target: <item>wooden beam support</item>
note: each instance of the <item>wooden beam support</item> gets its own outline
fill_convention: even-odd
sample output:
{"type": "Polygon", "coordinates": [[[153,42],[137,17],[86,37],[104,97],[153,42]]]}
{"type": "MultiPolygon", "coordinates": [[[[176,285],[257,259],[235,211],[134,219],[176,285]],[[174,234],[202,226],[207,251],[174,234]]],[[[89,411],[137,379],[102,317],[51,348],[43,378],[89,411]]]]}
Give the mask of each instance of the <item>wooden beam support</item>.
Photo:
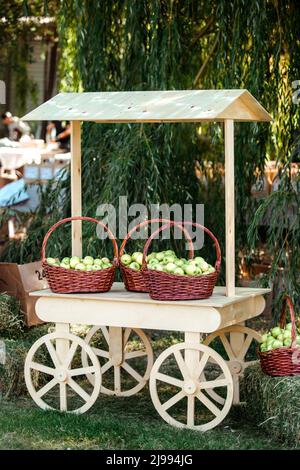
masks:
{"type": "MultiPolygon", "coordinates": [[[[82,201],[81,178],[81,125],[80,121],[71,121],[71,216],[82,216],[82,201]]],[[[72,221],[72,256],[77,256],[82,257],[82,232],[81,221],[72,221]]]]}
{"type": "Polygon", "coordinates": [[[226,248],[226,296],[235,296],[235,191],[234,168],[234,124],[233,120],[229,119],[224,121],[225,158],[225,204],[226,248]]]}

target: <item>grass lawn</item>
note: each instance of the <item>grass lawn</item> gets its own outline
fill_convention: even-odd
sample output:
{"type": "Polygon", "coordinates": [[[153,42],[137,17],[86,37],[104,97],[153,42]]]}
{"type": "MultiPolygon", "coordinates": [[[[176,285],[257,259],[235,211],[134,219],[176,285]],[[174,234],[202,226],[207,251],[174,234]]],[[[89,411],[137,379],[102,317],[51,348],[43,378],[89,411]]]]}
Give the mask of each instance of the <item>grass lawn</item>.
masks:
{"type": "MultiPolygon", "coordinates": [[[[23,396],[0,401],[0,449],[110,449],[114,450],[131,449],[152,449],[157,450],[186,449],[190,450],[199,449],[207,450],[240,449],[277,449],[284,448],[282,443],[266,435],[261,427],[256,427],[247,420],[242,407],[233,407],[224,421],[217,427],[205,433],[187,430],[180,430],[167,425],[158,414],[153,406],[147,385],[143,390],[133,397],[117,397],[101,394],[97,401],[88,412],[82,415],[63,414],[58,412],[40,410],[28,396],[23,396]]],[[[180,336],[167,335],[163,336],[152,334],[152,344],[155,356],[164,349],[180,340],[180,336]]],[[[33,334],[40,336],[39,330],[33,334]]]]}
{"type": "Polygon", "coordinates": [[[205,433],[187,430],[178,430],[164,423],[153,407],[148,392],[147,388],[136,396],[125,398],[118,398],[101,395],[97,402],[85,415],[68,415],[50,411],[43,411],[37,408],[28,397],[8,402],[0,402],[0,449],[148,449],[257,449],[276,449],[283,448],[279,442],[269,438],[259,429],[248,424],[238,408],[233,408],[227,418],[216,428],[205,433]]]}

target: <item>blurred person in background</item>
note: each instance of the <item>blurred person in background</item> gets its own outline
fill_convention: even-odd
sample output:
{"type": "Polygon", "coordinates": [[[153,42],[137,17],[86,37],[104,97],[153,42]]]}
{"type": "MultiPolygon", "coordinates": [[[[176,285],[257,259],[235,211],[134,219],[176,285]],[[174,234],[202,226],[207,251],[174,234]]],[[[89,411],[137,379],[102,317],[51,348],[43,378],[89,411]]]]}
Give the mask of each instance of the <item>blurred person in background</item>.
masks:
{"type": "Polygon", "coordinates": [[[12,114],[8,111],[2,114],[2,123],[7,127],[8,131],[8,135],[9,139],[15,141],[19,141],[22,136],[26,135],[30,136],[30,129],[29,125],[16,116],[12,116],[12,114]]]}
{"type": "Polygon", "coordinates": [[[64,126],[60,121],[52,121],[48,124],[47,129],[47,135],[46,140],[49,142],[55,142],[59,143],[59,147],[68,151],[70,150],[70,143],[71,127],[69,122],[67,121],[64,126]]]}

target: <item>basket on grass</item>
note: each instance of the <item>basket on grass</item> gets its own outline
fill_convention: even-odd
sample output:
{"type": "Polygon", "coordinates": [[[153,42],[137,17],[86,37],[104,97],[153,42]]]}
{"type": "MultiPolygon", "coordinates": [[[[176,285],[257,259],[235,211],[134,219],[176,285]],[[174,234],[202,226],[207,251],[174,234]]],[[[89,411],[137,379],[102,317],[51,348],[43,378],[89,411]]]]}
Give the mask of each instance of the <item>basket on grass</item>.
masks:
{"type": "MultiPolygon", "coordinates": [[[[139,271],[132,269],[128,266],[126,266],[120,261],[119,265],[121,272],[122,278],[125,286],[128,291],[141,292],[147,293],[149,290],[146,284],[145,278],[141,271],[139,271]]],[[[167,219],[156,218],[154,219],[150,219],[142,222],[133,227],[127,234],[123,241],[119,251],[119,256],[120,260],[124,253],[126,245],[133,233],[142,228],[152,223],[165,223],[169,224],[173,222],[167,219]]],[[[192,243],[188,232],[186,232],[186,236],[188,240],[192,243]]],[[[190,252],[190,258],[194,257],[193,256],[193,248],[190,252]]]]}
{"type": "Polygon", "coordinates": [[[291,298],[288,296],[284,296],[280,320],[280,327],[284,329],[286,322],[286,309],[289,308],[292,326],[291,333],[292,342],[291,347],[284,347],[264,352],[258,351],[258,353],[262,370],[265,374],[272,376],[292,376],[300,374],[300,349],[297,345],[297,335],[296,318],[293,304],[291,298]]]}
{"type": "Polygon", "coordinates": [[[118,247],[115,239],[112,233],[105,224],[98,220],[90,217],[75,216],[64,219],[58,222],[51,227],[45,236],[42,246],[42,264],[45,275],[51,290],[56,293],[75,293],[98,292],[106,292],[110,290],[114,280],[116,268],[118,265],[118,247]],[[79,271],[62,268],[63,267],[49,265],[46,260],[46,248],[49,237],[57,227],[68,222],[77,220],[93,222],[103,227],[108,234],[113,244],[114,256],[112,266],[101,270],[93,271],[79,271]]]}
{"type": "MultiPolygon", "coordinates": [[[[142,273],[149,289],[149,294],[152,299],[164,301],[173,300],[182,300],[205,299],[211,296],[218,277],[221,261],[221,250],[217,239],[207,228],[197,223],[184,221],[184,226],[178,223],[170,222],[156,230],[149,238],[144,246],[143,255],[142,273]],[[153,239],[162,231],[171,226],[179,226],[186,236],[188,232],[183,227],[187,225],[200,228],[211,237],[215,245],[216,253],[215,271],[207,274],[191,276],[184,276],[153,270],[147,268],[146,259],[149,247],[153,239]]],[[[190,240],[190,252],[193,252],[193,244],[190,240]]]]}

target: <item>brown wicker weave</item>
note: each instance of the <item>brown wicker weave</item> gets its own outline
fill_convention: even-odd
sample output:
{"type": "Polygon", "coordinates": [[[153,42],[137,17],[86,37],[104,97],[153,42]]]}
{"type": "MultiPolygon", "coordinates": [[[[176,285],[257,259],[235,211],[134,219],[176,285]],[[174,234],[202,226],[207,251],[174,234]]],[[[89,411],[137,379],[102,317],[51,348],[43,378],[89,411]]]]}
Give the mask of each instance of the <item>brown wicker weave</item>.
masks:
{"type": "Polygon", "coordinates": [[[118,247],[115,239],[111,231],[100,221],[90,217],[83,217],[77,216],[64,219],[58,222],[51,227],[44,238],[42,246],[42,264],[45,275],[51,290],[56,293],[75,293],[98,292],[106,292],[110,290],[114,280],[116,268],[118,265],[118,247]],[[102,226],[108,233],[113,243],[114,253],[113,266],[102,270],[92,271],[80,271],[65,269],[61,267],[49,265],[46,260],[46,246],[50,236],[56,228],[65,223],[76,220],[80,220],[93,222],[102,226]]]}
{"type": "Polygon", "coordinates": [[[199,224],[185,221],[183,225],[188,225],[200,228],[210,236],[214,242],[217,256],[215,267],[215,272],[206,275],[188,276],[182,276],[148,269],[146,263],[146,257],[150,244],[157,234],[171,225],[175,225],[172,221],[156,230],[146,242],[143,253],[143,259],[142,272],[149,289],[149,294],[152,299],[164,301],[171,300],[182,300],[205,299],[211,296],[218,277],[221,261],[221,251],[217,238],[207,228],[199,224]]]}
{"type": "Polygon", "coordinates": [[[286,321],[286,309],[287,305],[289,308],[292,326],[292,343],[291,347],[284,347],[264,352],[258,350],[258,354],[260,359],[261,367],[264,373],[271,376],[292,376],[300,374],[300,348],[297,344],[297,333],[295,312],[292,301],[289,296],[284,296],[280,320],[280,327],[284,328],[286,321]]]}
{"type": "MultiPolygon", "coordinates": [[[[123,281],[125,286],[128,291],[141,292],[148,292],[149,290],[146,284],[145,278],[141,271],[137,271],[132,269],[124,265],[120,260],[120,268],[123,281]]],[[[156,219],[150,219],[145,221],[138,224],[130,230],[124,239],[120,248],[119,255],[120,259],[124,252],[125,248],[128,240],[136,230],[137,230],[152,223],[170,223],[171,221],[167,219],[162,219],[158,218],[156,219]]],[[[186,232],[186,235],[191,244],[190,257],[191,258],[193,257],[193,253],[192,242],[188,232],[186,232]]]]}

